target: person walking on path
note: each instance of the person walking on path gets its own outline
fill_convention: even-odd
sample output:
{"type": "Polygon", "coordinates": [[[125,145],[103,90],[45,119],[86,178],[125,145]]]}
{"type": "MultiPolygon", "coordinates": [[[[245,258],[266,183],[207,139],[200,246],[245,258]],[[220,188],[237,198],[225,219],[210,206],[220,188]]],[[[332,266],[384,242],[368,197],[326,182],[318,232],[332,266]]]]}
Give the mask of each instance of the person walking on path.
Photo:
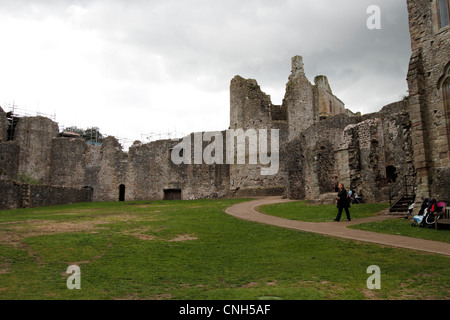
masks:
{"type": "Polygon", "coordinates": [[[352,221],[351,220],[349,209],[350,205],[348,196],[347,192],[344,187],[343,183],[339,183],[338,187],[339,189],[337,196],[337,203],[338,213],[334,221],[340,221],[343,209],[345,210],[347,218],[348,221],[352,221]]]}

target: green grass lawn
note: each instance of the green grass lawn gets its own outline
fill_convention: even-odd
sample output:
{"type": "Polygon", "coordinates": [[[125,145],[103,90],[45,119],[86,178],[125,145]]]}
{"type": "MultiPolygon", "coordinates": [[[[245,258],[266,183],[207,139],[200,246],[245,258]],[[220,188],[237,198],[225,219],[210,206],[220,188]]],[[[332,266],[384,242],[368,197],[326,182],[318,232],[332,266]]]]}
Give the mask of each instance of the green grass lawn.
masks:
{"type": "Polygon", "coordinates": [[[398,235],[419,238],[429,240],[440,241],[450,243],[450,229],[443,227],[438,230],[421,227],[413,227],[410,220],[399,217],[399,218],[391,220],[361,224],[356,225],[349,227],[351,228],[369,231],[398,235]]]}
{"type": "Polygon", "coordinates": [[[131,202],[113,203],[90,203],[0,212],[0,299],[258,299],[262,297],[276,297],[287,299],[447,299],[450,295],[450,266],[448,257],[345,240],[244,221],[228,215],[223,210],[243,199],[223,200],[212,200],[131,202]],[[71,265],[78,265],[81,270],[81,290],[68,290],[66,268],[71,265]],[[381,290],[369,290],[365,284],[369,276],[366,271],[371,264],[381,268],[381,290]]]}
{"type": "MultiPolygon", "coordinates": [[[[265,205],[258,207],[258,210],[263,213],[280,217],[292,220],[297,220],[311,222],[326,222],[333,221],[337,214],[337,210],[336,205],[324,205],[310,204],[306,201],[296,201],[294,202],[281,203],[270,205],[265,205]]],[[[376,203],[374,204],[371,203],[367,204],[361,204],[351,205],[350,210],[351,219],[363,218],[373,216],[382,210],[387,209],[389,205],[376,203]]],[[[344,221],[346,218],[345,211],[343,211],[342,218],[344,221]]]]}
{"type": "MultiPolygon", "coordinates": [[[[335,205],[324,205],[310,204],[306,201],[291,202],[259,206],[258,210],[263,213],[293,220],[313,222],[327,222],[331,221],[336,217],[337,209],[335,205]]],[[[353,225],[350,228],[383,233],[406,236],[430,240],[440,241],[450,243],[450,230],[446,229],[438,230],[419,227],[413,227],[410,220],[404,218],[404,215],[397,218],[383,221],[353,225]]],[[[377,215],[379,212],[388,208],[388,204],[376,203],[369,203],[365,204],[356,204],[351,206],[350,213],[353,220],[377,215]]],[[[342,219],[346,220],[345,212],[343,212],[342,219]]]]}

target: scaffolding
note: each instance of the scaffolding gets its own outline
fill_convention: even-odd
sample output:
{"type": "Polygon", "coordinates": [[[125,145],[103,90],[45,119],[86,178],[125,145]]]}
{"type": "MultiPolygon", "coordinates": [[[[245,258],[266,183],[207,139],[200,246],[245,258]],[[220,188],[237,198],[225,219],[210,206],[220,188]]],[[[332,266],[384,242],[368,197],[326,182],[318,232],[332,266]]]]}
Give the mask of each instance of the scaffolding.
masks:
{"type": "MultiPolygon", "coordinates": [[[[128,150],[130,146],[134,143],[134,140],[128,138],[111,135],[105,133],[101,133],[99,127],[89,127],[85,129],[74,126],[66,126],[57,122],[56,121],[56,114],[51,115],[40,112],[41,111],[32,112],[26,109],[20,108],[14,103],[4,103],[5,110],[8,122],[8,141],[13,140],[16,126],[20,119],[24,117],[31,117],[40,116],[48,118],[57,123],[59,128],[60,136],[68,138],[80,138],[84,139],[86,143],[94,145],[101,145],[104,138],[111,136],[118,140],[118,141],[124,150],[128,150]],[[68,131],[66,130],[75,127],[84,133],[68,131]]],[[[172,130],[168,129],[167,131],[152,131],[149,133],[141,134],[141,138],[144,143],[160,140],[177,140],[185,136],[185,134],[176,130],[172,130]]]]}
{"type": "Polygon", "coordinates": [[[19,118],[26,117],[31,117],[40,116],[48,118],[55,122],[56,122],[56,114],[49,114],[43,113],[38,110],[34,112],[30,111],[25,108],[19,108],[14,102],[12,103],[5,103],[2,105],[8,109],[4,110],[7,114],[10,113],[15,116],[19,118]]]}
{"type": "Polygon", "coordinates": [[[157,132],[153,131],[149,133],[145,134],[141,134],[141,138],[146,141],[149,142],[159,140],[173,140],[178,139],[186,135],[182,132],[178,132],[176,129],[172,130],[168,129],[167,131],[163,132],[161,131],[157,132]]]}
{"type": "Polygon", "coordinates": [[[4,103],[4,107],[6,107],[6,116],[8,123],[7,136],[7,140],[9,141],[14,139],[15,129],[20,119],[24,117],[29,117],[40,116],[48,118],[56,122],[56,114],[51,115],[43,113],[39,111],[32,113],[26,109],[20,108],[14,103],[4,103]]]}

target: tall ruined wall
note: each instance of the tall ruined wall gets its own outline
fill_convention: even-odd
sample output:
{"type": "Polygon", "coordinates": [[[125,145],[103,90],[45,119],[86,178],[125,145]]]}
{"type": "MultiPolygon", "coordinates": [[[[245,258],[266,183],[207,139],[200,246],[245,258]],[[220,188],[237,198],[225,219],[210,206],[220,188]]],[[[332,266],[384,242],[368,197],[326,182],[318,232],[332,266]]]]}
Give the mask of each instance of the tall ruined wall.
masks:
{"type": "Polygon", "coordinates": [[[193,133],[189,136],[192,142],[191,147],[191,165],[181,167],[182,172],[171,160],[170,164],[173,170],[178,170],[180,176],[183,177],[183,199],[214,198],[220,198],[229,196],[230,182],[230,165],[226,164],[226,131],[219,132],[209,132],[193,133]],[[195,148],[203,152],[203,155],[213,156],[221,154],[223,161],[222,163],[219,158],[213,158],[220,163],[206,164],[204,158],[201,164],[196,164],[195,157],[195,148]],[[207,134],[211,135],[211,140],[206,139],[201,144],[201,149],[196,145],[199,144],[200,136],[204,136],[207,134]],[[207,146],[214,147],[214,151],[207,146]],[[222,147],[219,146],[222,140],[222,147]]]}
{"type": "MultiPolygon", "coordinates": [[[[157,141],[147,144],[137,143],[130,148],[129,153],[125,153],[117,140],[112,137],[105,138],[101,146],[88,144],[81,138],[58,137],[57,124],[49,119],[41,117],[21,118],[16,129],[14,141],[0,142],[0,162],[1,166],[0,177],[4,180],[14,180],[20,174],[38,182],[42,185],[47,185],[78,189],[85,188],[92,191],[92,200],[97,201],[117,201],[121,196],[120,188],[122,184],[124,200],[164,199],[164,189],[181,189],[183,199],[226,197],[229,193],[230,178],[229,165],[220,163],[211,165],[194,163],[194,140],[190,146],[192,158],[189,164],[174,164],[171,159],[171,149],[180,142],[168,140],[157,141]]],[[[218,133],[225,144],[225,131],[218,133]]],[[[210,143],[202,141],[202,150],[210,143]]],[[[224,155],[226,150],[223,144],[223,149],[224,155]]]]}
{"type": "MultiPolygon", "coordinates": [[[[123,149],[115,137],[109,137],[103,140],[100,150],[100,161],[98,164],[99,170],[98,168],[97,185],[94,184],[94,200],[96,196],[103,201],[117,201],[119,198],[119,186],[126,183],[127,154],[121,150],[123,149]]],[[[126,196],[124,200],[127,200],[126,196]]]]}
{"type": "MultiPolygon", "coordinates": [[[[213,198],[220,198],[228,195],[229,183],[229,166],[221,163],[208,165],[203,161],[197,164],[195,160],[195,150],[197,142],[193,133],[179,141],[165,140],[156,141],[145,144],[140,143],[136,143],[129,149],[129,153],[126,189],[131,198],[136,200],[155,199],[163,199],[165,190],[180,189],[182,199],[213,198]],[[186,157],[186,163],[175,164],[172,160],[172,152],[175,147],[183,141],[190,141],[190,145],[186,144],[186,148],[182,151],[186,157]]],[[[201,140],[199,149],[202,153],[211,142],[201,140]]],[[[220,137],[225,141],[225,132],[214,132],[220,137]]],[[[225,149],[222,149],[222,156],[225,160],[225,149]]],[[[201,136],[206,133],[201,132],[201,136]]]]}
{"type": "Polygon", "coordinates": [[[334,191],[334,179],[335,175],[339,176],[339,162],[336,154],[341,144],[342,134],[345,128],[349,125],[357,122],[358,118],[350,117],[343,115],[339,115],[321,121],[317,123],[305,130],[295,139],[289,142],[286,146],[287,159],[286,163],[289,180],[286,191],[286,196],[293,199],[318,199],[320,194],[334,191]]]}
{"type": "Polygon", "coordinates": [[[256,134],[257,139],[254,143],[247,139],[244,144],[238,146],[239,140],[236,138],[234,143],[235,147],[234,153],[236,158],[230,163],[230,190],[231,194],[238,196],[273,195],[281,195],[284,191],[284,186],[287,180],[287,176],[284,169],[284,162],[282,154],[278,154],[278,171],[274,174],[262,175],[262,168],[270,167],[270,165],[263,165],[260,160],[259,145],[260,140],[266,142],[267,150],[270,152],[272,144],[272,134],[271,129],[277,129],[279,136],[279,145],[283,144],[287,139],[286,109],[272,104],[268,95],[261,91],[260,87],[256,81],[252,79],[245,79],[239,76],[235,76],[230,83],[230,130],[236,130],[241,129],[246,133],[254,129],[256,134]],[[244,164],[237,163],[237,151],[238,147],[245,148],[246,155],[244,164]],[[251,154],[251,146],[255,146],[255,151],[256,163],[250,163],[250,159],[255,154],[251,154]],[[267,140],[263,139],[260,133],[259,129],[267,130],[267,140]]]}
{"type": "Polygon", "coordinates": [[[333,94],[327,78],[327,77],[322,75],[320,76],[316,76],[314,80],[315,86],[317,89],[317,102],[316,102],[320,118],[332,116],[345,113],[345,107],[344,103],[333,94]]]}
{"type": "Polygon", "coordinates": [[[252,79],[245,79],[239,76],[235,76],[231,81],[230,86],[230,129],[236,129],[261,128],[270,126],[271,118],[270,116],[272,104],[269,96],[262,92],[256,80],[252,79]]]}
{"type": "Polygon", "coordinates": [[[0,142],[0,180],[8,180],[6,179],[12,180],[18,177],[19,163],[19,154],[20,150],[19,146],[16,142],[12,141],[6,142],[0,142]]]}
{"type": "Polygon", "coordinates": [[[20,119],[15,129],[14,140],[18,144],[20,149],[19,158],[19,174],[22,174],[43,184],[49,184],[51,171],[52,170],[50,161],[52,150],[52,139],[58,135],[59,131],[58,125],[49,119],[44,117],[39,116],[37,117],[24,117],[20,119]]]}
{"type": "Polygon", "coordinates": [[[410,29],[412,54],[407,77],[410,97],[408,111],[410,115],[413,130],[412,137],[418,188],[416,201],[420,202],[426,197],[434,197],[450,201],[450,190],[448,182],[450,178],[450,103],[448,99],[450,71],[450,26],[440,26],[439,19],[439,13],[436,0],[408,0],[409,25],[410,29]]]}
{"type": "Polygon", "coordinates": [[[349,189],[351,188],[363,196],[364,201],[384,201],[388,199],[388,188],[394,184],[397,177],[413,173],[413,155],[411,151],[410,127],[409,116],[406,112],[406,102],[402,101],[387,106],[377,113],[356,117],[349,117],[345,115],[339,115],[320,121],[303,132],[301,136],[290,142],[287,147],[292,152],[287,163],[287,169],[289,176],[286,195],[291,198],[302,199],[318,199],[321,193],[333,192],[335,175],[349,189]],[[389,167],[395,168],[395,176],[388,175],[389,167]]]}
{"type": "Polygon", "coordinates": [[[93,189],[93,201],[115,201],[119,199],[119,188],[120,184],[124,184],[126,180],[127,154],[123,152],[120,145],[116,139],[112,137],[108,137],[104,141],[102,145],[98,146],[87,144],[84,140],[76,138],[54,138],[52,141],[52,147],[51,166],[53,169],[50,176],[51,185],[70,187],[89,187],[93,189]]]}
{"type": "Polygon", "coordinates": [[[129,159],[127,179],[127,193],[136,200],[153,199],[164,199],[164,189],[181,189],[183,193],[183,170],[188,166],[183,164],[176,165],[171,162],[171,149],[176,144],[169,140],[161,140],[143,144],[136,144],[129,148],[129,159]]]}
{"type": "Polygon", "coordinates": [[[17,143],[12,141],[7,141],[8,122],[7,119],[6,114],[0,106],[0,180],[14,179],[18,176],[19,162],[19,153],[20,149],[17,143]]]}
{"type": "Polygon", "coordinates": [[[363,196],[365,201],[388,201],[389,190],[397,180],[406,175],[414,174],[414,168],[411,135],[411,126],[409,115],[406,111],[408,101],[401,101],[386,106],[379,112],[359,117],[360,121],[355,124],[347,126],[343,131],[342,140],[338,154],[340,165],[338,176],[344,183],[363,196]]]}
{"type": "MultiPolygon", "coordinates": [[[[386,106],[379,112],[362,116],[351,113],[333,93],[326,77],[318,75],[313,86],[305,76],[302,58],[298,56],[292,58],[292,68],[282,106],[273,105],[269,96],[262,91],[256,80],[235,76],[230,82],[230,126],[228,131],[193,133],[179,141],[162,140],[144,144],[136,141],[126,154],[114,137],[107,137],[101,146],[87,145],[82,139],[59,137],[57,124],[49,119],[41,117],[22,118],[18,123],[13,141],[6,141],[4,133],[0,135],[0,179],[14,179],[19,173],[45,184],[69,188],[90,190],[89,198],[96,201],[139,200],[157,200],[174,196],[188,199],[236,196],[285,195],[295,199],[317,199],[323,194],[333,192],[335,175],[348,187],[363,195],[364,201],[383,201],[387,199],[388,188],[402,175],[415,173],[414,167],[419,166],[420,190],[446,196],[449,175],[448,164],[448,112],[441,98],[448,71],[439,64],[432,64],[434,69],[427,71],[432,59],[425,58],[422,47],[418,46],[411,59],[408,81],[412,95],[409,99],[386,106]],[[244,139],[238,146],[239,139],[234,140],[233,159],[228,159],[228,133],[240,130],[248,135],[253,129],[257,140],[244,139]],[[270,166],[262,164],[260,149],[265,146],[273,162],[278,155],[276,171],[268,174],[261,173],[270,166]],[[222,162],[209,164],[202,157],[214,141],[216,152],[222,152],[222,162]],[[182,152],[187,155],[182,163],[176,165],[171,156],[181,142],[188,142],[182,152]],[[272,150],[272,142],[276,141],[270,129],[277,129],[279,134],[279,150],[272,150]],[[238,163],[237,155],[239,147],[245,150],[244,163],[238,163]],[[428,81],[441,72],[437,84],[428,81]],[[267,141],[260,135],[267,129],[267,141]],[[249,162],[256,153],[256,163],[249,162]],[[213,138],[204,141],[203,135],[213,138]],[[196,152],[200,143],[200,154],[196,152]]],[[[0,109],[0,126],[4,118],[0,109]]]]}
{"type": "Polygon", "coordinates": [[[8,124],[6,116],[6,114],[2,108],[0,106],[0,143],[7,141],[7,134],[8,124]]]}
{"type": "Polygon", "coordinates": [[[76,187],[83,186],[85,183],[86,153],[88,146],[83,139],[77,138],[55,138],[52,140],[51,165],[52,169],[50,183],[52,185],[72,187],[76,187]]]}
{"type": "Polygon", "coordinates": [[[292,58],[292,67],[288,82],[286,85],[286,90],[283,102],[283,106],[287,111],[287,117],[289,132],[288,140],[292,140],[296,137],[303,131],[319,120],[319,112],[314,106],[317,99],[317,92],[306,77],[304,71],[303,60],[301,56],[296,56],[292,58]]]}
{"type": "Polygon", "coordinates": [[[282,109],[286,111],[286,116],[288,123],[288,140],[290,141],[294,139],[305,130],[321,120],[328,117],[346,113],[345,104],[334,95],[329,84],[327,77],[322,75],[314,77],[314,85],[310,83],[306,76],[304,71],[303,58],[300,56],[293,56],[291,64],[291,73],[287,82],[285,94],[282,105],[282,109]]]}

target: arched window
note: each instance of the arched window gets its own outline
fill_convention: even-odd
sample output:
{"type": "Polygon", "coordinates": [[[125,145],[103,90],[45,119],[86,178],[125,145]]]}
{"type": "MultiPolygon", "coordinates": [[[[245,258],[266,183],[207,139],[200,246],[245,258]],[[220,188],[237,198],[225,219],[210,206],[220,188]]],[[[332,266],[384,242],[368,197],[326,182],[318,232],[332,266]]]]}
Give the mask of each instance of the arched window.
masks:
{"type": "MultiPolygon", "coordinates": [[[[441,95],[443,103],[443,114],[445,118],[447,128],[447,132],[448,144],[450,147],[450,62],[448,62],[444,69],[444,71],[442,75],[438,81],[438,85],[437,88],[441,93],[441,95]]],[[[450,157],[450,153],[449,151],[449,155],[450,157]]]]}
{"type": "Polygon", "coordinates": [[[450,0],[438,0],[438,11],[439,23],[439,27],[442,28],[449,25],[449,14],[450,16],[449,7],[450,9],[449,2],[450,0]]]}
{"type": "Polygon", "coordinates": [[[445,116],[447,123],[447,133],[449,141],[449,145],[450,143],[450,77],[447,77],[442,87],[443,92],[444,108],[445,116]]]}

